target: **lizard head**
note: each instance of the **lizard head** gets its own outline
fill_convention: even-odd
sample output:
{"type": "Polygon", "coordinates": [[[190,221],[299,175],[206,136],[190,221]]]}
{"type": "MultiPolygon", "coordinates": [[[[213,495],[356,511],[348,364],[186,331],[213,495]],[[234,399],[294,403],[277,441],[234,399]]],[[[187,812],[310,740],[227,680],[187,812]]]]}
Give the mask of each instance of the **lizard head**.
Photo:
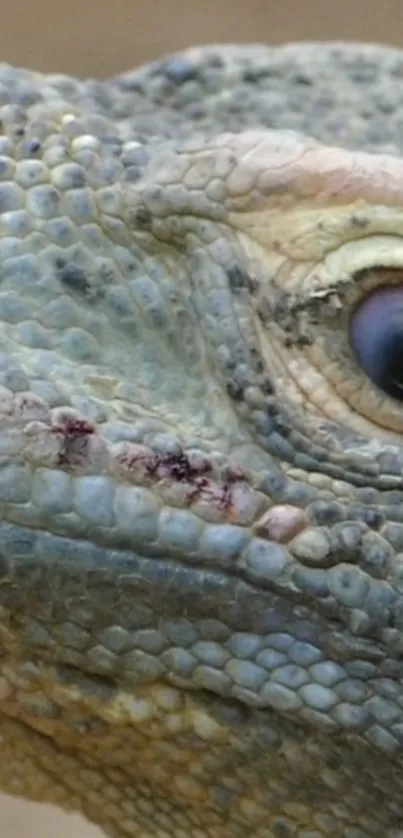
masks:
{"type": "MultiPolygon", "coordinates": [[[[0,146],[0,510],[0,641],[3,654],[1,711],[58,743],[164,789],[181,801],[204,802],[202,782],[185,780],[189,763],[208,767],[209,751],[219,769],[245,747],[249,755],[251,788],[268,768],[265,748],[281,717],[286,742],[297,741],[301,725],[311,737],[357,735],[364,744],[359,760],[366,765],[368,746],[394,757],[401,751],[403,540],[403,318],[403,163],[396,155],[339,149],[291,130],[262,127],[176,136],[174,129],[147,141],[96,112],[86,116],[79,87],[67,107],[59,99],[67,81],[56,80],[26,118],[6,107],[0,146]],[[133,753],[142,754],[144,765],[132,764],[133,753]]],[[[243,816],[255,825],[268,816],[266,804],[243,816]]]]}

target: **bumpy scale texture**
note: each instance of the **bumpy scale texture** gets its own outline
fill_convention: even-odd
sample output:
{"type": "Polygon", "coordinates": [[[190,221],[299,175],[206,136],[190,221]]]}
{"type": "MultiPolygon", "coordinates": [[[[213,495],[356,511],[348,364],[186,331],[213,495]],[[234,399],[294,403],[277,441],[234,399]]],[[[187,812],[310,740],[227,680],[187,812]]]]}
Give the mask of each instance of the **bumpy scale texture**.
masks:
{"type": "Polygon", "coordinates": [[[102,83],[36,74],[4,66],[0,70],[0,783],[5,791],[80,811],[116,838],[403,838],[403,408],[362,370],[348,336],[355,309],[373,290],[403,282],[403,53],[375,46],[313,45],[196,48],[102,83]]]}

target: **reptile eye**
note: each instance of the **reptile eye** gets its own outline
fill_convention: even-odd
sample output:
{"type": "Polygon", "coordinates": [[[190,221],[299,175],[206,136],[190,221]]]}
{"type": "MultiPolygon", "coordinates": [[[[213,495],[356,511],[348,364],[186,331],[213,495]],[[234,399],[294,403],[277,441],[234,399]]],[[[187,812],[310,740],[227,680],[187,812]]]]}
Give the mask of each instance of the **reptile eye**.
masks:
{"type": "Polygon", "coordinates": [[[388,395],[403,402],[403,286],[380,288],[371,294],[357,307],[350,326],[350,343],[356,358],[370,379],[388,395]]]}

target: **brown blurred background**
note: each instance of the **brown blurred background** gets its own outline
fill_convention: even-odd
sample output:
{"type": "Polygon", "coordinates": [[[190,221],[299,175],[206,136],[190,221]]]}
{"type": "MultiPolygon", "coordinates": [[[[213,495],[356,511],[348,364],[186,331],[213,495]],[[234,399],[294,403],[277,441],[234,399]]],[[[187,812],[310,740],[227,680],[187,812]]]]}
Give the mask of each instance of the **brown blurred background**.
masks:
{"type": "MultiPolygon", "coordinates": [[[[399,46],[403,44],[403,0],[308,0],[64,0],[0,0],[0,60],[44,71],[73,73],[78,75],[103,77],[132,67],[143,61],[159,57],[162,53],[205,42],[264,41],[274,43],[293,40],[313,40],[317,39],[378,41],[399,46]]],[[[44,807],[23,804],[0,796],[0,838],[99,838],[99,831],[84,824],[78,817],[67,816],[44,807]]]]}
{"type": "Polygon", "coordinates": [[[160,56],[162,52],[175,50],[197,42],[266,41],[274,43],[298,39],[337,39],[381,41],[401,45],[403,38],[403,0],[313,0],[142,0],[34,0],[0,0],[1,44],[1,60],[47,71],[71,72],[76,74],[103,76],[131,67],[140,62],[160,56]]]}

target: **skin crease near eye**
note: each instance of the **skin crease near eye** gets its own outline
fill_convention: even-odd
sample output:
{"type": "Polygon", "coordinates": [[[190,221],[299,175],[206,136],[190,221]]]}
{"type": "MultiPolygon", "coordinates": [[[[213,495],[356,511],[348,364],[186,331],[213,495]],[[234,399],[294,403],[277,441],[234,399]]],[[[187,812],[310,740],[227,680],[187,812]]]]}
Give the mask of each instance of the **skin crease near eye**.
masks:
{"type": "Polygon", "coordinates": [[[389,396],[403,402],[403,286],[379,288],[362,301],[354,313],[350,327],[350,343],[357,361],[370,379],[389,396]]]}

